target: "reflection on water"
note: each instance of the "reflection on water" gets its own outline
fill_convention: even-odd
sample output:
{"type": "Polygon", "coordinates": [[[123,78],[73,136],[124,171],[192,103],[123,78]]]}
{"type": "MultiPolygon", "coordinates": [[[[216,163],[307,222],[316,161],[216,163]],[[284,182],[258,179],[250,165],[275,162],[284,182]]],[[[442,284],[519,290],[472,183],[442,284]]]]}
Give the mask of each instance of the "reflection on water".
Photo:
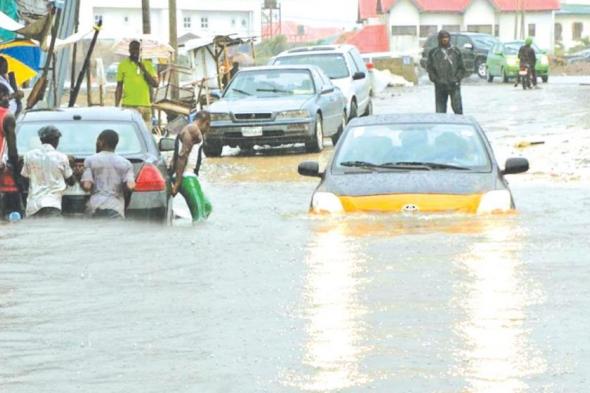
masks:
{"type": "Polygon", "coordinates": [[[490,221],[481,238],[470,246],[456,261],[463,276],[468,277],[456,285],[456,294],[455,301],[464,312],[465,319],[458,321],[455,328],[460,337],[464,340],[466,351],[458,354],[463,363],[461,372],[471,386],[469,392],[519,392],[526,388],[525,377],[543,372],[546,368],[544,360],[531,348],[527,331],[524,326],[528,306],[534,301],[539,301],[541,296],[532,291],[532,284],[525,279],[523,262],[519,254],[526,237],[515,225],[514,221],[490,221]]]}
{"type": "Polygon", "coordinates": [[[360,322],[364,311],[357,298],[360,284],[356,274],[362,267],[363,261],[362,256],[358,254],[353,243],[337,228],[332,227],[332,230],[316,232],[314,240],[310,246],[306,262],[308,270],[305,288],[305,310],[307,340],[304,349],[304,364],[311,367],[312,371],[298,387],[302,389],[314,391],[332,391],[358,385],[367,381],[368,377],[362,373],[359,368],[363,353],[366,349],[362,347],[360,342],[363,330],[360,322]]]}

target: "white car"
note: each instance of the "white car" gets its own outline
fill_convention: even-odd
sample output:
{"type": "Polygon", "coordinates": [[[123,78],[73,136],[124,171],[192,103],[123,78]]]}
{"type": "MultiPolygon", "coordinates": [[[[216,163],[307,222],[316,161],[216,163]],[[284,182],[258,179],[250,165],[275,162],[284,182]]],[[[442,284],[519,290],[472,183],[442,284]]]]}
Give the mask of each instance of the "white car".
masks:
{"type": "Polygon", "coordinates": [[[272,59],[270,63],[274,65],[301,65],[305,64],[318,66],[344,94],[347,99],[346,111],[349,120],[360,115],[371,115],[373,110],[371,96],[371,84],[365,64],[357,48],[351,45],[331,45],[327,46],[316,46],[292,49],[281,53],[272,59]]]}

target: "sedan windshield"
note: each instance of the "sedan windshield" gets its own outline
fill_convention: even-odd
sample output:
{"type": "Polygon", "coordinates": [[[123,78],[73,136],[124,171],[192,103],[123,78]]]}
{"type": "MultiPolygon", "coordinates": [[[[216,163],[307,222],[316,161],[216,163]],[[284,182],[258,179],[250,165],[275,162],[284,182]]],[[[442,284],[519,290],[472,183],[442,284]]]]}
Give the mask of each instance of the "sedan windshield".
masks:
{"type": "Polygon", "coordinates": [[[242,98],[251,96],[258,97],[270,97],[292,95],[311,95],[315,94],[315,87],[310,71],[304,70],[277,69],[273,70],[245,71],[238,73],[232,82],[225,91],[224,98],[242,98]]]}
{"type": "MultiPolygon", "coordinates": [[[[130,122],[119,122],[115,123],[111,122],[69,121],[50,122],[59,129],[62,135],[59,142],[58,150],[64,153],[79,156],[93,155],[96,151],[96,141],[98,136],[103,130],[110,129],[116,131],[119,137],[119,141],[115,152],[123,155],[140,153],[144,150],[141,141],[138,136],[138,132],[134,123],[130,122]]],[[[25,153],[30,150],[40,147],[41,143],[38,136],[38,130],[49,124],[46,122],[26,122],[21,124],[17,131],[17,147],[20,154],[25,153]]]]}
{"type": "Polygon", "coordinates": [[[339,79],[348,77],[350,75],[344,56],[341,54],[318,54],[312,55],[283,56],[276,59],[274,65],[314,65],[322,69],[327,76],[332,79],[339,79]]]}
{"type": "Polygon", "coordinates": [[[471,40],[475,41],[476,45],[484,49],[489,49],[498,42],[495,38],[486,36],[473,36],[471,40]]]}
{"type": "Polygon", "coordinates": [[[489,171],[491,167],[487,150],[477,130],[472,125],[446,124],[395,124],[391,125],[376,125],[355,127],[348,132],[334,161],[336,168],[345,169],[356,168],[366,170],[466,170],[489,171]]]}

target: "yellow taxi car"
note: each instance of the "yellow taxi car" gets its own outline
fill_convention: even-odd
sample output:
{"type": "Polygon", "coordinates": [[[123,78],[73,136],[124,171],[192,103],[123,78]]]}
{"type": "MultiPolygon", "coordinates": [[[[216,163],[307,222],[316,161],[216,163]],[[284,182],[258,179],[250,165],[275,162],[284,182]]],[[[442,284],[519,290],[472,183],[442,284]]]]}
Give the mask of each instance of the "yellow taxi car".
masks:
{"type": "Polygon", "coordinates": [[[320,173],[319,162],[307,161],[299,164],[298,171],[300,175],[318,177],[322,180],[312,196],[311,211],[315,213],[366,212],[455,212],[479,214],[507,212],[516,208],[505,175],[527,172],[530,163],[524,158],[508,158],[502,170],[497,163],[491,146],[479,124],[471,117],[442,114],[398,114],[374,116],[356,119],[350,123],[337,145],[333,158],[324,171],[320,173]]]}

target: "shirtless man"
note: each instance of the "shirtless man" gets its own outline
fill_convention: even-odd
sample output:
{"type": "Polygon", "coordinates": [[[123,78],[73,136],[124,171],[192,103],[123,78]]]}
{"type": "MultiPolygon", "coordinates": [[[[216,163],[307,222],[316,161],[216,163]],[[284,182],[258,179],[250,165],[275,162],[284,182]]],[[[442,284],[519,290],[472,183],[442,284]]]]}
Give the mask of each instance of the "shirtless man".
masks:
{"type": "Polygon", "coordinates": [[[178,149],[175,149],[172,166],[175,179],[172,189],[172,196],[176,195],[180,190],[182,183],[183,177],[188,161],[189,157],[194,146],[203,142],[203,136],[209,131],[210,123],[210,114],[204,110],[197,113],[194,122],[184,127],[178,135],[179,143],[178,149]]]}
{"type": "Polygon", "coordinates": [[[207,218],[210,214],[212,210],[211,204],[204,194],[197,177],[200,164],[201,156],[202,151],[200,149],[196,167],[193,174],[186,170],[190,154],[194,146],[203,142],[203,136],[209,131],[210,123],[210,115],[207,111],[202,111],[197,113],[195,121],[182,129],[177,138],[174,155],[172,162],[171,172],[174,177],[174,183],[171,191],[173,196],[180,192],[184,198],[189,208],[194,222],[207,218]]]}

